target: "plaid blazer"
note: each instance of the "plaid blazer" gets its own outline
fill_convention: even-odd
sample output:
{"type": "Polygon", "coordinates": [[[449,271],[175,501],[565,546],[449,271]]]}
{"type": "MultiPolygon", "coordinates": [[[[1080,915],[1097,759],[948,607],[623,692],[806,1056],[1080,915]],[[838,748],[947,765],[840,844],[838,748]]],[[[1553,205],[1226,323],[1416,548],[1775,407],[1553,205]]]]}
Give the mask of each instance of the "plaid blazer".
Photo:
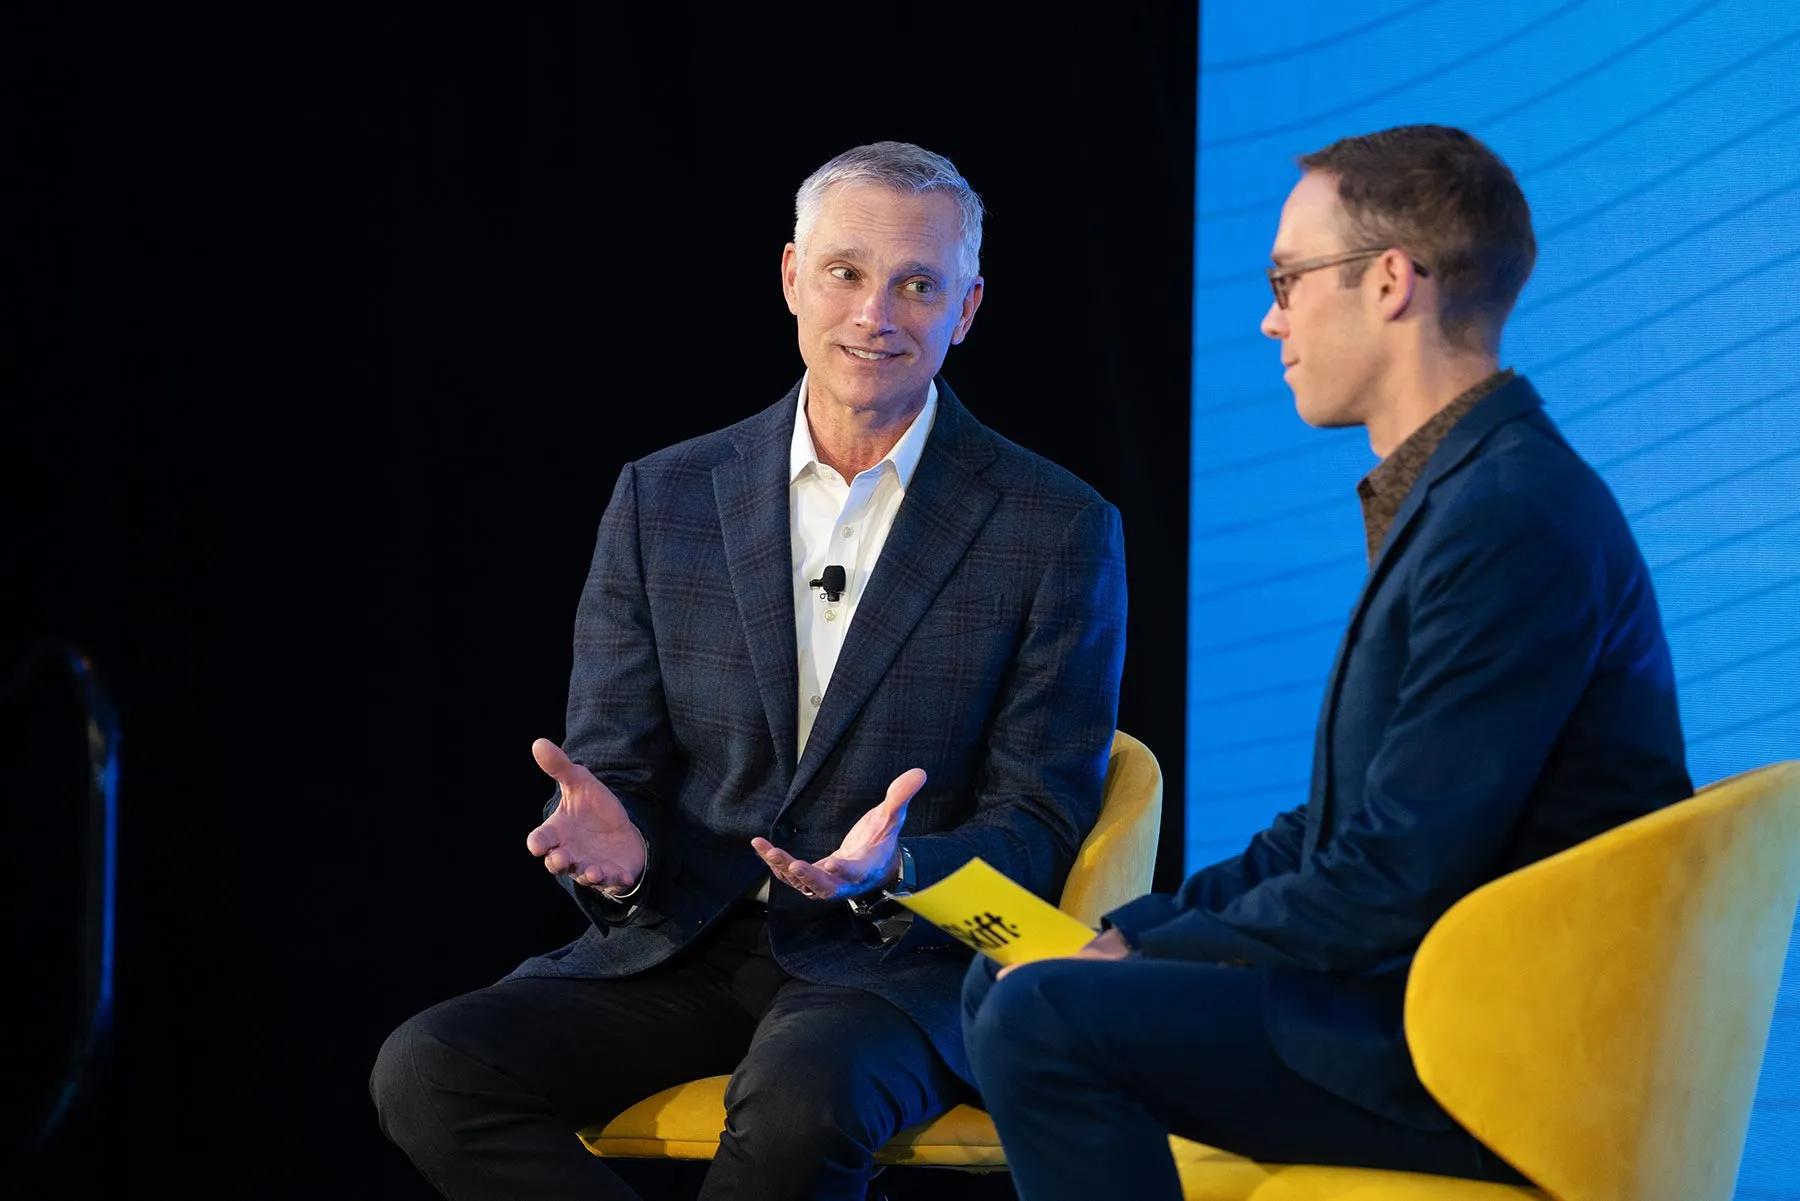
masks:
{"type": "MultiPolygon", "coordinates": [[[[923,766],[929,780],[910,805],[903,835],[924,887],[978,855],[1037,894],[1054,900],[1099,809],[1123,659],[1126,599],[1119,513],[1075,476],[980,425],[940,377],[938,411],[918,466],[857,610],[803,755],[797,755],[797,669],[789,510],[789,451],[799,385],[760,415],[625,465],[605,512],[577,617],[564,749],[618,793],[652,848],[635,910],[563,881],[592,923],[574,943],[521,964],[511,975],[619,977],[667,959],[757,883],[767,870],[748,843],[759,834],[806,860],[827,856],[902,770],[923,766]]],[[[909,1014],[965,1080],[958,1000],[969,951],[922,920],[891,948],[864,946],[843,901],[814,901],[777,882],[770,887],[769,930],[773,955],[794,977],[875,992],[909,1014]]]]}

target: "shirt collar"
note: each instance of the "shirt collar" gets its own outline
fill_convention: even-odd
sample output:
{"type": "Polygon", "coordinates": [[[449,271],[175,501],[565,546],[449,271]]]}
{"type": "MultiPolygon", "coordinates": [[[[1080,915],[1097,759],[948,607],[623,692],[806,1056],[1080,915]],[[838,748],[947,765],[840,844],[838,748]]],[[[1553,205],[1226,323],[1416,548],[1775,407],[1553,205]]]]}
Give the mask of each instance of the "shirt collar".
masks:
{"type": "MultiPolygon", "coordinates": [[[[934,381],[929,385],[926,403],[906,431],[881,462],[893,464],[901,489],[907,488],[922,456],[924,446],[934,421],[938,392],[934,381]]],[[[808,395],[809,372],[801,381],[796,409],[795,425],[790,447],[790,464],[789,481],[791,485],[808,467],[821,467],[805,414],[808,395]]]]}

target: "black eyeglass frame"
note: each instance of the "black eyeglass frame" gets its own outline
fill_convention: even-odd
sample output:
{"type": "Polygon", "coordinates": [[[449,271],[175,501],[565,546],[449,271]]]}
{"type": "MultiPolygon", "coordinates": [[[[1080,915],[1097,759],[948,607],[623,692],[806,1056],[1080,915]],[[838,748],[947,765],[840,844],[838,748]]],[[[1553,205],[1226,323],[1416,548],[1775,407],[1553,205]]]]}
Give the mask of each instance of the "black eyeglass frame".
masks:
{"type": "MultiPolygon", "coordinates": [[[[1363,248],[1299,261],[1291,264],[1270,267],[1265,270],[1278,308],[1286,310],[1288,306],[1288,295],[1291,279],[1316,270],[1378,256],[1395,247],[1385,247],[1363,248]]],[[[1418,276],[1428,277],[1430,273],[1426,266],[1414,260],[1409,260],[1418,276]]]]}

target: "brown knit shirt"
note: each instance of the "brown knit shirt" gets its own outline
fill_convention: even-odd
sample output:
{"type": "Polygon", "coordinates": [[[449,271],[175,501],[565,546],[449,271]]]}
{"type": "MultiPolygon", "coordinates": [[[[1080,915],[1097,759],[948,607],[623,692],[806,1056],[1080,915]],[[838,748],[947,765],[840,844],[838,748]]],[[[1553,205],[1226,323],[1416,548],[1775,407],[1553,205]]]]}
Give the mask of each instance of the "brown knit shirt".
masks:
{"type": "Polygon", "coordinates": [[[1356,484],[1363,512],[1368,559],[1372,564],[1400,507],[1418,480],[1428,460],[1450,431],[1477,403],[1512,380],[1516,373],[1510,368],[1496,372],[1459,395],[1436,413],[1356,484]]]}

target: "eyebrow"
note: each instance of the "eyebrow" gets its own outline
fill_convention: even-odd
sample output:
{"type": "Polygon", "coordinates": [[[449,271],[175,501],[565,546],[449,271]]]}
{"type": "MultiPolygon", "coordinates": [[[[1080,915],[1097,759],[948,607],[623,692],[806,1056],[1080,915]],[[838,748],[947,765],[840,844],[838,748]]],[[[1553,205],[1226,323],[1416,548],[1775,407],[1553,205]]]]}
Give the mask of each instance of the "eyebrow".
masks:
{"type": "Polygon", "coordinates": [[[901,276],[923,275],[929,277],[935,281],[941,283],[948,279],[947,275],[935,266],[917,261],[912,261],[901,265],[897,274],[901,276]]]}
{"type": "MultiPolygon", "coordinates": [[[[941,284],[951,277],[941,269],[923,261],[913,260],[900,264],[895,274],[899,277],[924,275],[941,284]]],[[[857,249],[848,247],[825,248],[819,255],[820,261],[845,260],[854,263],[862,263],[862,252],[857,249]]]]}

